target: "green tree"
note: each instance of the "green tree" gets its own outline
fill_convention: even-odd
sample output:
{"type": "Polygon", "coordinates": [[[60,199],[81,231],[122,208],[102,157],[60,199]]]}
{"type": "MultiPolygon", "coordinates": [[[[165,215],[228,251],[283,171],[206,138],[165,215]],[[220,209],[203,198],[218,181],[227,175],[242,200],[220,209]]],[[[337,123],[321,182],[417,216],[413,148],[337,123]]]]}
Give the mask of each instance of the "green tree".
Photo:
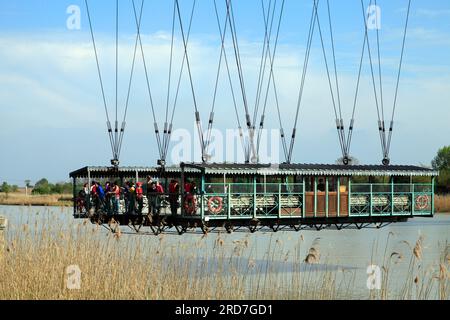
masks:
{"type": "Polygon", "coordinates": [[[439,171],[439,176],[437,180],[437,184],[440,189],[444,191],[450,191],[450,145],[442,148],[438,151],[437,155],[432,162],[432,166],[434,169],[439,171]]]}
{"type": "Polygon", "coordinates": [[[43,178],[45,179],[38,180],[40,181],[36,182],[35,186],[33,190],[33,194],[47,195],[52,193],[51,186],[47,179],[43,178]]]}
{"type": "Polygon", "coordinates": [[[6,182],[3,182],[2,186],[1,187],[1,192],[5,193],[7,194],[11,192],[12,190],[11,186],[6,182]]]}

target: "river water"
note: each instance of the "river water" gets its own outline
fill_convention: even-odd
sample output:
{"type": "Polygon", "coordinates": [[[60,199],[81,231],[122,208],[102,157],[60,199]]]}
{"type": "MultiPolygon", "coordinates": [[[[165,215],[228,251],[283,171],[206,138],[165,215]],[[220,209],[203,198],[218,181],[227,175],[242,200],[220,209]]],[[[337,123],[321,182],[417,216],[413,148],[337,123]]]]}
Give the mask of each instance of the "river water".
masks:
{"type": "MultiPolygon", "coordinates": [[[[311,230],[304,230],[298,233],[294,232],[264,232],[253,234],[238,232],[230,235],[226,234],[204,236],[195,234],[187,234],[183,236],[171,235],[165,237],[165,241],[172,245],[189,244],[193,246],[200,240],[209,243],[214,243],[220,237],[228,250],[234,250],[237,243],[245,243],[250,248],[246,257],[249,261],[243,264],[246,268],[250,263],[257,266],[253,270],[262,270],[269,258],[271,262],[270,272],[282,274],[293,272],[288,265],[298,262],[292,259],[301,259],[302,266],[307,266],[303,262],[313,244],[320,253],[320,260],[315,271],[341,271],[350,270],[354,279],[354,297],[364,299],[370,296],[367,286],[367,269],[369,265],[383,266],[384,258],[395,252],[405,257],[395,263],[395,270],[392,275],[393,279],[399,281],[398,286],[402,285],[407,277],[412,250],[419,238],[423,238],[422,244],[423,256],[420,262],[424,268],[436,267],[441,262],[450,242],[450,214],[439,214],[432,218],[415,218],[406,223],[393,224],[381,229],[366,229],[362,230],[348,229],[340,231],[332,230],[315,231],[311,230]]],[[[49,223],[57,217],[57,222],[61,228],[71,228],[83,222],[72,218],[72,208],[17,207],[0,206],[0,215],[5,216],[9,222],[7,232],[7,237],[27,224],[31,228],[40,223],[49,223]]],[[[156,242],[159,238],[152,236],[142,236],[146,241],[156,242]]],[[[138,237],[127,233],[125,228],[123,237],[138,237]]],[[[295,271],[301,272],[302,268],[295,271]]]]}

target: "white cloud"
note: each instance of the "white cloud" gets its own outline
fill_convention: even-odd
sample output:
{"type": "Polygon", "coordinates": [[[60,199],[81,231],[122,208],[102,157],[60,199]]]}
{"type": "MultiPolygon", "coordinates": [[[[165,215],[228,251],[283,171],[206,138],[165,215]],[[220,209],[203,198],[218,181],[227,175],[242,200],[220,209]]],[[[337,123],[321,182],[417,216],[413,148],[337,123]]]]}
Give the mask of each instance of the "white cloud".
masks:
{"type": "Polygon", "coordinates": [[[420,8],[416,10],[416,16],[421,17],[428,18],[432,19],[440,17],[450,17],[450,10],[436,10],[420,8]]]}

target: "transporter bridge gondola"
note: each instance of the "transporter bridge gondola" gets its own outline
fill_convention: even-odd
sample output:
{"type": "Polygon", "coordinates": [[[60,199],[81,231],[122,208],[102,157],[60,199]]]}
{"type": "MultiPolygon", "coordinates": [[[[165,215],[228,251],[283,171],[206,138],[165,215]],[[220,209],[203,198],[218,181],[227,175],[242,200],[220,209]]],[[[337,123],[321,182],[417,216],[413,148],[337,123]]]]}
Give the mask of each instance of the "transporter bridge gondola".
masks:
{"type": "MultiPolygon", "coordinates": [[[[369,227],[381,227],[391,223],[404,222],[416,217],[434,217],[434,179],[438,172],[414,166],[364,166],[287,164],[283,165],[197,164],[182,164],[178,167],[166,167],[165,176],[159,183],[167,186],[173,179],[181,184],[180,190],[186,190],[185,183],[196,184],[198,190],[191,195],[186,191],[173,194],[167,193],[156,195],[159,199],[158,215],[149,211],[150,199],[145,198],[143,212],[128,212],[122,198],[119,213],[114,214],[103,207],[97,211],[90,210],[94,205],[73,208],[75,218],[90,219],[94,224],[130,226],[136,231],[146,228],[157,234],[172,229],[181,234],[190,231],[201,230],[205,232],[218,229],[231,232],[245,228],[253,232],[263,229],[276,231],[283,230],[300,230],[304,228],[322,229],[327,228],[344,229],[352,226],[359,229],[369,227]],[[171,211],[171,204],[176,201],[176,212],[171,211]]],[[[158,177],[159,168],[121,168],[117,170],[105,167],[87,167],[72,173],[75,192],[94,179],[98,181],[146,181],[147,177],[158,177]]]]}
{"type": "MultiPolygon", "coordinates": [[[[305,53],[296,105],[285,107],[294,112],[292,135],[285,135],[285,121],[278,94],[275,63],[283,15],[287,12],[285,0],[261,0],[264,37],[254,105],[252,110],[242,61],[233,0],[213,1],[214,9],[212,16],[217,22],[221,47],[207,129],[203,129],[201,111],[188,52],[190,35],[197,1],[193,0],[188,26],[184,20],[178,0],[173,0],[172,36],[168,77],[167,98],[161,105],[153,97],[151,87],[152,75],[141,37],[141,25],[145,0],[141,0],[140,7],[132,0],[132,18],[136,26],[136,36],[122,122],[119,116],[119,29],[120,5],[116,0],[115,101],[115,121],[111,119],[110,107],[107,102],[89,4],[85,1],[107,124],[107,130],[112,152],[111,167],[85,167],[70,174],[74,185],[74,218],[86,219],[115,231],[121,226],[129,226],[134,232],[159,234],[171,230],[180,234],[197,229],[205,233],[213,230],[224,230],[231,232],[243,229],[253,232],[260,230],[292,230],[355,227],[359,229],[370,227],[381,227],[391,223],[403,222],[416,217],[434,217],[434,180],[439,173],[424,167],[391,164],[390,154],[411,4],[411,0],[405,0],[408,4],[399,65],[394,93],[390,126],[386,127],[386,102],[383,86],[379,31],[375,27],[377,54],[372,54],[365,0],[361,0],[362,18],[364,26],[361,57],[358,61],[358,73],[349,126],[345,126],[338,73],[330,1],[313,0],[305,53]],[[333,115],[337,130],[340,161],[333,165],[293,164],[293,159],[313,39],[318,33],[325,65],[333,115]],[[159,159],[156,167],[120,167],[120,159],[136,61],[141,56],[159,159]],[[375,121],[381,144],[382,165],[357,165],[351,155],[351,150],[363,68],[366,53],[369,60],[375,105],[378,117],[375,121]],[[226,71],[230,100],[244,155],[244,163],[211,163],[211,145],[219,84],[221,73],[226,71]],[[201,154],[201,163],[183,163],[170,166],[167,162],[181,82],[187,72],[201,154]],[[261,139],[266,123],[270,92],[275,95],[276,119],[280,127],[280,140],[285,160],[283,164],[262,164],[260,157],[261,139]],[[118,187],[138,185],[140,204],[135,206],[135,200],[119,192],[114,195],[116,202],[111,204],[111,194],[97,196],[89,191],[94,181],[104,185],[108,181],[118,187]],[[176,68],[175,39],[182,41],[183,55],[180,68],[176,68]],[[326,3],[326,24],[320,24],[319,4],[326,3]],[[324,38],[328,28],[332,52],[327,53],[324,38]],[[158,181],[157,193],[150,193],[151,181],[158,181]],[[165,116],[163,121],[158,118],[159,114],[165,116]],[[219,16],[222,8],[224,17],[219,16]]],[[[378,3],[371,0],[369,5],[378,3]]]]}

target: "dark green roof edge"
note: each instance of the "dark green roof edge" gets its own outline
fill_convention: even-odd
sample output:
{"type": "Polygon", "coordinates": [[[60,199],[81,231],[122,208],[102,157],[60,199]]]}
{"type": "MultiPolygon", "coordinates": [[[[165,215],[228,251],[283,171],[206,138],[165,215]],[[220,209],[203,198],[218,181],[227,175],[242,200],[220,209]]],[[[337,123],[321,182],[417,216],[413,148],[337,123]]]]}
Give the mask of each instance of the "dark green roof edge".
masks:
{"type": "MultiPolygon", "coordinates": [[[[427,176],[431,177],[440,175],[436,170],[417,166],[399,165],[386,166],[378,165],[364,165],[352,166],[319,164],[283,164],[279,165],[261,164],[195,164],[205,169],[206,174],[213,175],[221,175],[225,174],[236,175],[320,175],[343,176],[427,176]]],[[[87,177],[89,170],[93,175],[112,174],[116,172],[122,175],[133,175],[137,174],[150,175],[157,174],[160,170],[155,167],[121,167],[116,171],[110,167],[88,166],[70,173],[71,178],[87,177]]],[[[180,166],[170,166],[165,168],[167,173],[180,173],[180,166]]],[[[194,169],[186,168],[186,172],[198,172],[194,169]]]]}

